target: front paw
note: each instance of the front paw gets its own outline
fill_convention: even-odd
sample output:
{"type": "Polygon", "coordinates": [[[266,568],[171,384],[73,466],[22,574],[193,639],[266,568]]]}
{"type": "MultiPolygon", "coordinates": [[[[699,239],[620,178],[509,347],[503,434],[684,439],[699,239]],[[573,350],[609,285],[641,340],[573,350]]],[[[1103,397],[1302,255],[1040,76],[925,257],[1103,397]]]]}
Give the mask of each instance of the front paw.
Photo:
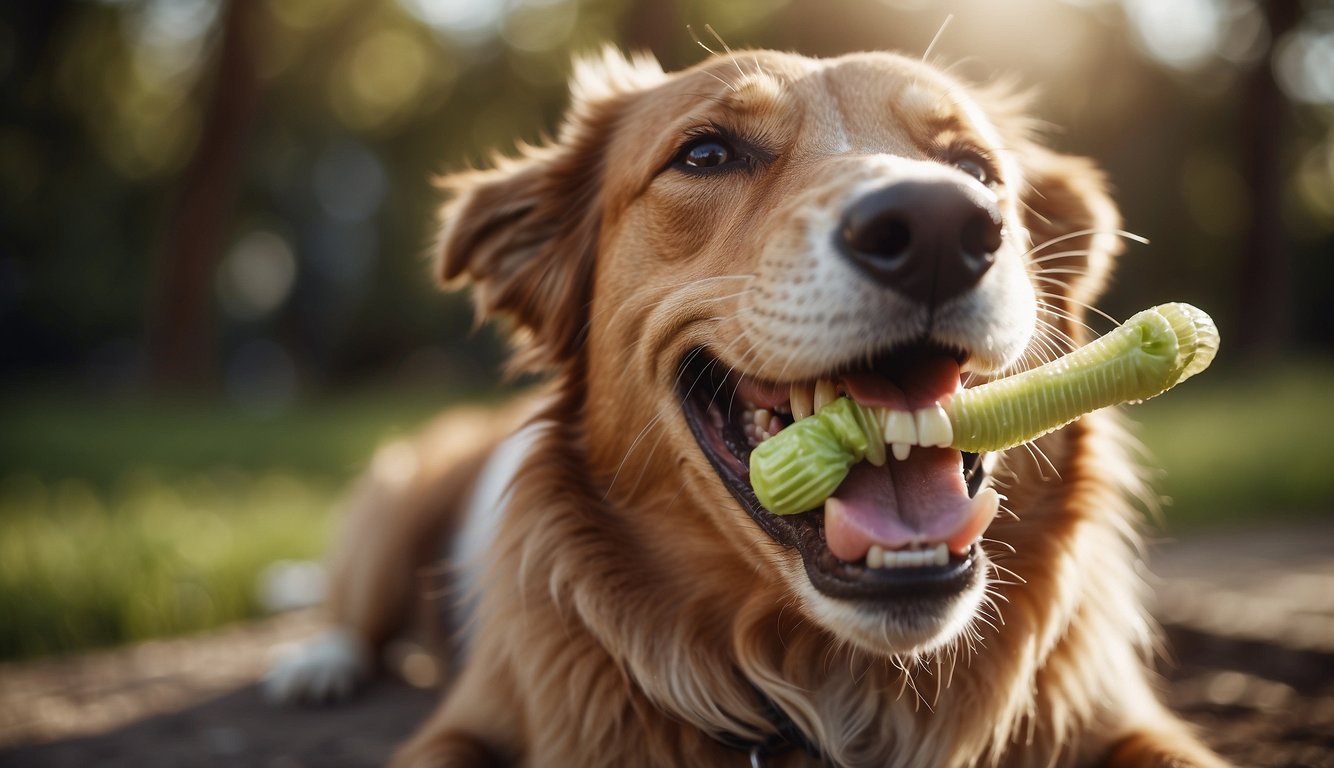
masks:
{"type": "Polygon", "coordinates": [[[371,653],[364,642],[348,630],[334,627],[278,659],[269,670],[262,683],[265,696],[273,702],[281,704],[340,702],[349,699],[367,678],[371,668],[371,653]]]}

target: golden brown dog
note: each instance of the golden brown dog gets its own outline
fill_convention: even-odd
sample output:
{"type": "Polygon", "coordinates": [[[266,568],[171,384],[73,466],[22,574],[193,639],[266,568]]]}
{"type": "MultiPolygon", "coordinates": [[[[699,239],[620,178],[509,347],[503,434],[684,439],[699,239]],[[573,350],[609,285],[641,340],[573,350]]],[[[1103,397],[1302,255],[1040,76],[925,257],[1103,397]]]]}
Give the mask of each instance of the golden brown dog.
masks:
{"type": "Polygon", "coordinates": [[[481,315],[512,320],[519,366],[550,375],[547,395],[502,412],[453,414],[412,443],[384,450],[357,497],[336,562],[329,608],[335,629],[274,675],[273,690],[292,698],[345,690],[402,621],[413,598],[413,574],[450,537],[468,596],[460,659],[441,708],[396,755],[396,766],[800,766],[1220,766],[1156,699],[1148,666],[1153,629],[1140,604],[1136,498],[1144,494],[1115,420],[1102,412],[1001,457],[933,447],[937,404],[961,387],[1045,361],[1087,337],[1081,319],[1105,283],[1117,245],[1118,216],[1093,165],[1040,147],[1020,106],[911,59],[875,52],[822,61],[768,51],[716,57],[678,75],[609,52],[576,68],[572,108],[556,142],[486,170],[451,176],[438,264],[443,280],[471,282],[481,315]],[[779,518],[755,501],[746,463],[751,447],[838,392],[900,412],[884,466],[859,465],[822,510],[779,518]]]}

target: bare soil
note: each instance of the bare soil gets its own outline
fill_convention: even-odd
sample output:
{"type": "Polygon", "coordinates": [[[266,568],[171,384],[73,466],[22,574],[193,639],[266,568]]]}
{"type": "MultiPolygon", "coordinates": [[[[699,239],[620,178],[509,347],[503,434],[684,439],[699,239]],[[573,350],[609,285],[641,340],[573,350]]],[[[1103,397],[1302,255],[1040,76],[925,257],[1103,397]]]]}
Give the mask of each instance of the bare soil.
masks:
{"type": "MultiPolygon", "coordinates": [[[[310,635],[318,626],[313,614],[299,612],[202,636],[163,641],[73,658],[0,666],[0,768],[86,766],[157,768],[167,766],[293,768],[308,766],[347,768],[382,765],[393,748],[431,711],[437,694],[396,679],[382,678],[353,703],[339,707],[276,709],[263,700],[255,683],[275,647],[310,635]]],[[[1155,547],[1154,562],[1159,579],[1154,610],[1166,626],[1165,696],[1174,708],[1198,725],[1215,748],[1239,765],[1269,768],[1334,768],[1334,523],[1212,535],[1155,547]]]]}

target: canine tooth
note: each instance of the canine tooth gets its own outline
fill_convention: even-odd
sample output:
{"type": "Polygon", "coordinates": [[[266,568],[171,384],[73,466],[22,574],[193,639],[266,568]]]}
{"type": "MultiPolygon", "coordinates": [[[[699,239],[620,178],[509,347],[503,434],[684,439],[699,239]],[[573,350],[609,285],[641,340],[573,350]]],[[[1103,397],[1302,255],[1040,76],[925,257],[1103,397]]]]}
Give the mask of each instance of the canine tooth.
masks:
{"type": "Polygon", "coordinates": [[[762,430],[767,429],[772,415],[767,409],[759,408],[754,411],[752,419],[754,424],[762,430]]]}
{"type": "Polygon", "coordinates": [[[992,487],[985,487],[978,491],[971,502],[972,512],[979,513],[985,510],[986,517],[990,518],[995,516],[999,512],[1000,497],[999,493],[992,487]]]}
{"type": "Polygon", "coordinates": [[[790,389],[790,406],[794,420],[801,420],[813,414],[814,412],[812,387],[808,384],[802,383],[794,383],[790,389]]]}
{"type": "Polygon", "coordinates": [[[818,412],[838,397],[837,390],[833,382],[824,379],[820,379],[815,383],[813,400],[815,412],[818,412]]]}
{"type": "Polygon", "coordinates": [[[893,455],[896,460],[903,461],[909,457],[910,453],[911,445],[906,443],[901,443],[897,442],[891,444],[891,448],[893,455]]]}
{"type": "MultiPolygon", "coordinates": [[[[915,445],[919,443],[918,436],[918,431],[912,412],[888,409],[885,415],[883,425],[885,442],[909,445],[915,445]]],[[[901,459],[905,457],[899,457],[896,450],[896,457],[901,459]]]]}
{"type": "Polygon", "coordinates": [[[866,557],[867,567],[878,569],[885,567],[885,552],[883,548],[878,545],[871,545],[866,557]]]}
{"type": "Polygon", "coordinates": [[[944,409],[938,403],[933,406],[917,410],[915,414],[918,437],[918,443],[923,446],[948,447],[953,441],[952,426],[944,409]]]}

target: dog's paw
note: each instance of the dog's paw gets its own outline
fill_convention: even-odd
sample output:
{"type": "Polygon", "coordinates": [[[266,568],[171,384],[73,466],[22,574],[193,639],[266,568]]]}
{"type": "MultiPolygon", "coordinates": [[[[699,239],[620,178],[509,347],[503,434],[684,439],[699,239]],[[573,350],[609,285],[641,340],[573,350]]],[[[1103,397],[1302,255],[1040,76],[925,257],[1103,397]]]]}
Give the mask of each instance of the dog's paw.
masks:
{"type": "Polygon", "coordinates": [[[367,678],[371,667],[371,654],[365,643],[348,630],[335,628],[325,632],[306,643],[280,656],[267,673],[262,683],[264,693],[270,701],[280,704],[340,702],[349,699],[367,678]]]}

